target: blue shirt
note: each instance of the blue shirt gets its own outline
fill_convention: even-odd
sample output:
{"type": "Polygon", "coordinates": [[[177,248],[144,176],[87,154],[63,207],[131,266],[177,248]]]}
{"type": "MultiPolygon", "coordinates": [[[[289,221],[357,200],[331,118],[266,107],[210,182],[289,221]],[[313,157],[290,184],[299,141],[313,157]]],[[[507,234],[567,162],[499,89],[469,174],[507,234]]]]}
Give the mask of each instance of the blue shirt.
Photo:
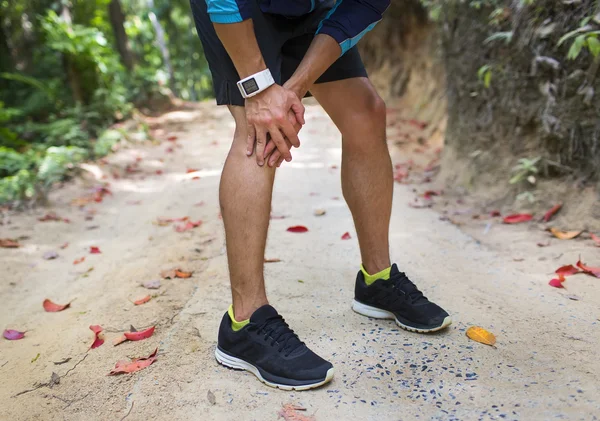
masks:
{"type": "MultiPolygon", "coordinates": [[[[334,38],[340,45],[343,54],[353,46],[382,19],[382,15],[389,5],[391,0],[337,0],[335,5],[320,23],[316,32],[318,34],[326,34],[334,38]]],[[[206,0],[211,21],[215,23],[236,23],[251,18],[252,2],[257,0],[206,0]]],[[[312,12],[315,8],[315,3],[324,0],[258,0],[260,7],[263,12],[290,17],[299,17],[312,12]]]]}

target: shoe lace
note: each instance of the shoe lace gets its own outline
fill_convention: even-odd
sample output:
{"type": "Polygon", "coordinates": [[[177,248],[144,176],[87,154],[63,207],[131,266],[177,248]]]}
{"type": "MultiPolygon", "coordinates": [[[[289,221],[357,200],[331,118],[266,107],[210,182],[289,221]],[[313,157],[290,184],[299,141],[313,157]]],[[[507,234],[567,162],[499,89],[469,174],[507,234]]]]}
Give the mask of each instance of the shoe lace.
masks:
{"type": "Polygon", "coordinates": [[[404,272],[399,272],[396,274],[394,274],[390,280],[392,283],[392,288],[396,294],[400,294],[404,295],[414,304],[420,301],[427,299],[423,294],[416,286],[408,277],[404,272]]]}
{"type": "Polygon", "coordinates": [[[268,318],[256,326],[257,333],[260,335],[264,333],[264,340],[267,341],[271,338],[271,346],[279,345],[278,353],[285,351],[285,356],[288,356],[297,349],[304,345],[295,332],[290,328],[281,315],[277,315],[268,318]]]}

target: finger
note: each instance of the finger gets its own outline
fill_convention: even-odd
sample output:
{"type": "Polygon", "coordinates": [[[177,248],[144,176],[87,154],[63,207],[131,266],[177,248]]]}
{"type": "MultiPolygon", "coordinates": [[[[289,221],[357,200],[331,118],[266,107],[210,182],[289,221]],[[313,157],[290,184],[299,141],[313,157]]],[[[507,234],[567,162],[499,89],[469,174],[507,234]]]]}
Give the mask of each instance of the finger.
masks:
{"type": "Polygon", "coordinates": [[[277,166],[278,169],[280,167],[283,161],[284,160],[282,156],[278,159],[276,166],[277,166]]]}
{"type": "Polygon", "coordinates": [[[275,149],[276,151],[276,146],[273,140],[269,140],[265,148],[264,154],[264,158],[267,158],[275,149]]]}
{"type": "Polygon", "coordinates": [[[283,158],[280,151],[278,150],[276,150],[269,156],[268,160],[268,164],[271,168],[272,167],[279,161],[284,159],[283,158]]]}
{"type": "Polygon", "coordinates": [[[256,127],[256,158],[258,166],[264,166],[264,151],[267,139],[267,134],[264,128],[260,127],[256,127]]]}
{"type": "Polygon", "coordinates": [[[278,149],[281,153],[286,161],[291,161],[292,157],[290,153],[289,148],[282,135],[278,128],[273,125],[269,130],[269,132],[278,149]]]}
{"type": "Polygon", "coordinates": [[[247,127],[247,134],[248,132],[247,141],[247,151],[246,149],[247,156],[251,156],[253,152],[256,139],[256,132],[254,126],[249,124],[247,127]]]}
{"type": "Polygon", "coordinates": [[[296,130],[293,129],[295,128],[291,125],[287,119],[286,119],[284,124],[281,124],[281,130],[289,142],[290,143],[295,147],[299,147],[300,145],[300,141],[297,134],[296,130]]]}
{"type": "Polygon", "coordinates": [[[298,134],[302,127],[302,126],[298,121],[293,111],[290,108],[290,111],[288,113],[288,120],[292,125],[294,129],[298,134]]]}
{"type": "Polygon", "coordinates": [[[305,108],[298,98],[294,97],[295,99],[296,100],[292,102],[291,108],[295,115],[297,120],[301,125],[305,124],[304,116],[305,108]]]}
{"type": "MultiPolygon", "coordinates": [[[[282,155],[279,151],[280,150],[276,150],[268,159],[268,166],[273,167],[281,163],[284,159],[282,155]]],[[[290,150],[292,146],[288,139],[285,139],[287,145],[290,150]]]]}

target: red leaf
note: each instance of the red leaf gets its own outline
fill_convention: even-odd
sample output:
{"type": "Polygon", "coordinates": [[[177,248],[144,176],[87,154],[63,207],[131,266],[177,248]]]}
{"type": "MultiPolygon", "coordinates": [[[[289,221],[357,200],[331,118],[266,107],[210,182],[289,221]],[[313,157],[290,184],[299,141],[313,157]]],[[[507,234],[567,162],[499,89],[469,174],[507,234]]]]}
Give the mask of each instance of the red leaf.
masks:
{"type": "Polygon", "coordinates": [[[43,308],[44,308],[46,312],[59,312],[65,309],[70,307],[70,302],[64,305],[60,305],[53,302],[49,299],[45,299],[43,303],[43,308]]]}
{"type": "Polygon", "coordinates": [[[137,300],[133,302],[136,305],[141,305],[146,303],[151,300],[152,297],[149,295],[146,296],[137,300]]]}
{"type": "Polygon", "coordinates": [[[299,225],[297,226],[292,226],[287,228],[288,233],[289,232],[296,233],[303,233],[308,232],[308,228],[304,227],[306,226],[299,225]]]}
{"type": "Polygon", "coordinates": [[[175,141],[179,138],[177,137],[179,136],[171,135],[167,137],[167,140],[170,141],[175,141]]]}
{"type": "Polygon", "coordinates": [[[202,177],[198,176],[194,176],[193,178],[192,176],[192,180],[198,180],[202,177]]]}
{"type": "Polygon", "coordinates": [[[531,221],[533,217],[531,214],[512,214],[514,215],[510,215],[503,218],[503,222],[506,224],[513,224],[531,221]]]}
{"type": "Polygon", "coordinates": [[[101,254],[101,252],[99,248],[100,247],[95,246],[91,246],[90,249],[90,254],[101,254]]]}
{"type": "Polygon", "coordinates": [[[104,343],[104,339],[100,337],[100,335],[103,330],[102,326],[96,325],[92,325],[88,328],[94,332],[95,336],[94,342],[91,344],[90,349],[94,349],[100,346],[104,343]]]}
{"type": "Polygon", "coordinates": [[[600,278],[600,267],[594,267],[588,266],[581,262],[579,259],[576,265],[579,268],[584,272],[595,277],[600,278]]]}
{"type": "Polygon", "coordinates": [[[18,248],[21,246],[18,242],[11,239],[6,239],[8,238],[4,239],[0,239],[0,247],[3,248],[18,248]]]}
{"type": "Polygon", "coordinates": [[[556,278],[549,281],[549,285],[554,287],[557,288],[564,288],[562,282],[564,282],[565,278],[561,276],[558,277],[560,278],[556,278]]]}
{"type": "Polygon", "coordinates": [[[200,171],[199,169],[187,169],[186,173],[192,173],[200,171]]]}
{"type": "Polygon", "coordinates": [[[501,215],[500,211],[498,210],[494,210],[490,212],[490,217],[500,217],[501,215]]]}
{"type": "Polygon", "coordinates": [[[180,278],[187,278],[191,277],[193,272],[188,272],[182,271],[178,269],[175,269],[175,277],[180,278]]]}
{"type": "Polygon", "coordinates": [[[60,217],[55,213],[53,212],[50,212],[45,215],[37,219],[42,222],[53,221],[60,221],[64,219],[60,217]]]}
{"type": "Polygon", "coordinates": [[[591,238],[595,243],[597,247],[600,247],[600,237],[599,237],[592,233],[591,236],[591,238]]]}
{"type": "Polygon", "coordinates": [[[566,265],[559,268],[554,272],[557,274],[562,277],[573,275],[579,273],[580,271],[572,265],[566,265]]]}
{"type": "Polygon", "coordinates": [[[164,151],[167,153],[173,153],[174,151],[175,150],[171,147],[169,147],[164,151]]]}
{"type": "Polygon", "coordinates": [[[145,339],[151,337],[154,332],[155,328],[154,326],[145,330],[136,332],[125,332],[124,335],[127,339],[133,341],[137,341],[145,339]]]}
{"type": "Polygon", "coordinates": [[[112,375],[136,372],[149,366],[155,361],[158,349],[156,349],[152,354],[147,357],[132,359],[131,362],[125,361],[118,361],[115,366],[115,368],[108,375],[112,375]]]}
{"type": "Polygon", "coordinates": [[[126,335],[121,335],[113,340],[113,346],[116,346],[128,340],[125,336],[126,335]]]}
{"type": "Polygon", "coordinates": [[[545,214],[543,218],[543,221],[546,222],[550,221],[551,218],[562,208],[563,204],[561,203],[554,205],[549,211],[548,210],[545,214]]]}
{"type": "Polygon", "coordinates": [[[417,128],[417,129],[422,130],[426,128],[428,124],[427,122],[415,120],[416,119],[410,119],[412,120],[408,120],[408,124],[409,124],[417,128]]]}
{"type": "Polygon", "coordinates": [[[73,264],[76,265],[81,263],[85,260],[85,256],[74,260],[73,264]]]}
{"type": "Polygon", "coordinates": [[[8,340],[17,340],[22,339],[25,335],[26,332],[21,332],[16,330],[10,329],[5,329],[3,333],[3,337],[8,340]]]}
{"type": "Polygon", "coordinates": [[[64,244],[60,246],[60,249],[64,249],[68,247],[69,243],[67,242],[64,243],[64,244]]]}
{"type": "Polygon", "coordinates": [[[349,233],[350,232],[347,232],[343,234],[341,238],[343,240],[347,240],[351,239],[351,237],[349,233]]]}
{"type": "Polygon", "coordinates": [[[437,191],[429,190],[424,193],[423,192],[423,197],[427,200],[431,200],[432,198],[432,196],[437,196],[441,195],[441,191],[437,191]]]}
{"type": "Polygon", "coordinates": [[[180,225],[175,227],[176,232],[184,232],[197,227],[201,225],[203,221],[199,220],[197,222],[189,221],[187,221],[185,225],[180,225]]]}
{"type": "Polygon", "coordinates": [[[203,201],[199,202],[193,205],[198,207],[201,206],[203,206],[205,204],[203,201]]]}

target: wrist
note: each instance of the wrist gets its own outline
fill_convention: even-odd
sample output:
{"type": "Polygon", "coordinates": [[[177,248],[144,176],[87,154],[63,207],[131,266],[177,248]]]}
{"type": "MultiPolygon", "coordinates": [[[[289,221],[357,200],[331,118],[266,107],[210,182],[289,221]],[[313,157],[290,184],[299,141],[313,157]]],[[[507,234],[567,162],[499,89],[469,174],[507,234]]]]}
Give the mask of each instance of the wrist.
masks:
{"type": "Polygon", "coordinates": [[[297,95],[299,99],[302,99],[306,94],[308,90],[308,84],[300,78],[291,77],[284,85],[285,88],[293,92],[297,95]]]}
{"type": "Polygon", "coordinates": [[[267,69],[267,67],[264,61],[262,56],[254,57],[254,60],[251,60],[243,63],[245,64],[238,69],[237,68],[240,79],[248,78],[247,77],[267,69]]]}

